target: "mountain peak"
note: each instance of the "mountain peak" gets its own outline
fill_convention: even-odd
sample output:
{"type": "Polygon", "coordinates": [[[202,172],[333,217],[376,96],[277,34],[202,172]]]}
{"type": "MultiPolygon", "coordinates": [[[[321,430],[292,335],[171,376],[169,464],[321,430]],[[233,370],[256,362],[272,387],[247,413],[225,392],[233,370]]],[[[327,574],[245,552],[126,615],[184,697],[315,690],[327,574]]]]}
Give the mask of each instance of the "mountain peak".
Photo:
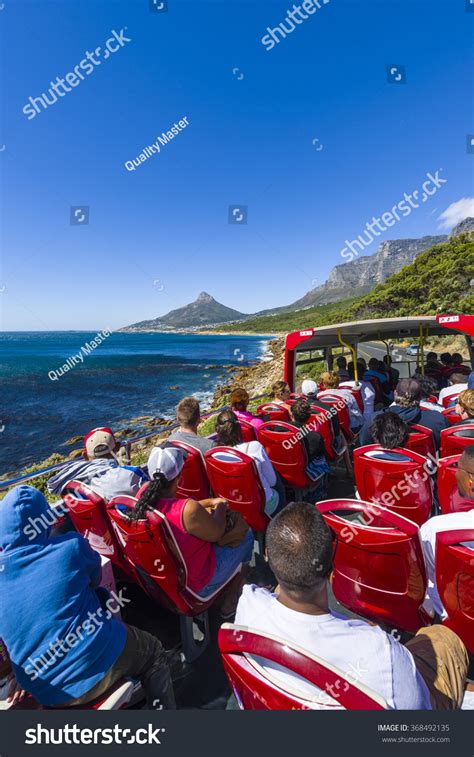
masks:
{"type": "Polygon", "coordinates": [[[208,293],[203,291],[204,292],[201,292],[196,300],[196,303],[214,303],[215,301],[213,297],[209,294],[208,293]]]}

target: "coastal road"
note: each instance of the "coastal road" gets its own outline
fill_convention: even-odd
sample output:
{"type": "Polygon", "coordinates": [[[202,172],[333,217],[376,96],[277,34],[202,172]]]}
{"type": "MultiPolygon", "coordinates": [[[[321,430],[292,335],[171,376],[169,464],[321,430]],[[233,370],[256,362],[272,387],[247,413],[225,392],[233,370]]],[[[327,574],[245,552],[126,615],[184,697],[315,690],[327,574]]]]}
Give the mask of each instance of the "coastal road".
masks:
{"type": "MultiPolygon", "coordinates": [[[[391,353],[394,365],[400,373],[400,378],[405,378],[414,373],[416,362],[416,357],[410,356],[405,353],[405,348],[396,346],[391,353]],[[415,366],[408,366],[408,363],[414,363],[415,366]]],[[[375,342],[366,342],[359,345],[358,349],[358,353],[368,361],[370,358],[375,357],[381,361],[386,354],[386,348],[384,344],[375,342]]]]}

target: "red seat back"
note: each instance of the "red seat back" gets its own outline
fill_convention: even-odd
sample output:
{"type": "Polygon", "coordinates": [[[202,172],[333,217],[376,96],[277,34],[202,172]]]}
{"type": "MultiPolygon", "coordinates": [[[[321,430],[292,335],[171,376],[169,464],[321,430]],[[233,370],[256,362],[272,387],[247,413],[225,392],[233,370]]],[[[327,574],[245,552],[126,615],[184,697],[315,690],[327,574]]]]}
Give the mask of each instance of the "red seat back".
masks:
{"type": "Polygon", "coordinates": [[[116,535],[122,545],[126,559],[135,570],[143,590],[154,600],[174,612],[189,615],[201,614],[212,602],[214,597],[202,599],[187,587],[187,567],[165,516],[158,510],[148,511],[142,520],[132,521],[127,516],[127,512],[134,508],[137,500],[131,497],[122,496],[112,499],[107,506],[107,511],[116,535]]]}
{"type": "Polygon", "coordinates": [[[334,436],[332,424],[330,418],[318,407],[312,407],[312,414],[307,424],[310,429],[320,434],[322,438],[326,455],[329,460],[335,460],[339,457],[335,450],[334,436]]]}
{"type": "MultiPolygon", "coordinates": [[[[457,401],[457,399],[460,393],[460,391],[458,392],[454,392],[451,394],[444,396],[441,403],[444,409],[445,408],[446,409],[453,401],[457,401]]],[[[454,406],[452,406],[453,408],[454,410],[454,406]]]]}
{"type": "Polygon", "coordinates": [[[434,459],[436,456],[436,447],[432,431],[420,424],[415,424],[410,427],[408,440],[405,445],[405,448],[413,451],[425,457],[431,455],[434,459]]]}
{"type": "Polygon", "coordinates": [[[265,494],[253,459],[239,450],[229,447],[217,447],[205,452],[205,460],[209,477],[215,496],[225,498],[229,504],[230,509],[240,512],[252,529],[258,531],[265,531],[270,520],[264,510],[266,502],[265,494]]]}
{"type": "Polygon", "coordinates": [[[345,499],[318,502],[317,507],[336,536],[332,589],[338,601],[351,611],[376,622],[382,622],[401,630],[413,632],[430,622],[421,606],[425,598],[426,576],[423,554],[418,534],[418,526],[391,510],[364,501],[345,499]]]}
{"type": "Polygon", "coordinates": [[[199,450],[184,442],[177,440],[168,440],[168,443],[185,451],[187,455],[181,474],[180,482],[177,491],[178,496],[182,498],[190,498],[199,501],[210,497],[210,486],[203,457],[199,450]]]}
{"type": "Polygon", "coordinates": [[[440,457],[446,457],[462,453],[466,447],[474,445],[474,424],[461,424],[442,430],[441,434],[440,457]]]}
{"type": "Polygon", "coordinates": [[[364,378],[363,380],[371,384],[375,392],[374,405],[384,404],[384,394],[381,381],[375,376],[370,378],[364,378]]]}
{"type": "Polygon", "coordinates": [[[77,532],[83,535],[88,541],[91,547],[101,555],[110,559],[113,565],[121,570],[132,580],[136,580],[135,572],[130,567],[125,558],[120,544],[117,540],[107,516],[105,500],[92,489],[83,483],[72,480],[63,489],[61,495],[68,509],[71,520],[77,532]]]}
{"type": "Polygon", "coordinates": [[[218,642],[225,672],[241,709],[250,710],[284,710],[333,709],[341,707],[348,710],[371,709],[379,710],[388,708],[386,702],[378,695],[362,685],[351,680],[340,670],[305,650],[284,640],[242,627],[225,623],[219,630],[218,642]],[[268,668],[263,667],[264,660],[275,663],[296,676],[291,690],[268,668]],[[303,691],[299,697],[297,676],[321,690],[310,698],[303,691]]]}
{"type": "Polygon", "coordinates": [[[277,404],[268,403],[261,405],[257,408],[257,415],[263,414],[268,416],[268,420],[273,421],[280,421],[289,422],[290,418],[289,413],[287,409],[277,404]]]}
{"type": "Polygon", "coordinates": [[[424,468],[427,462],[426,458],[408,449],[398,448],[389,451],[403,456],[410,459],[396,461],[380,459],[370,456],[375,452],[382,452],[383,448],[375,444],[354,449],[354,471],[357,490],[362,500],[377,503],[409,519],[420,526],[429,518],[433,502],[431,481],[428,473],[424,468]],[[414,481],[413,486],[409,485],[408,481],[414,481]],[[407,475],[415,477],[408,480],[407,475]]]}
{"type": "Polygon", "coordinates": [[[461,455],[455,455],[449,457],[441,458],[438,462],[438,499],[442,513],[446,514],[474,509],[474,500],[461,495],[458,488],[456,479],[457,465],[461,455]]]}
{"type": "Polygon", "coordinates": [[[238,420],[241,428],[243,442],[247,442],[254,441],[257,439],[256,431],[254,427],[250,422],[243,420],[238,420]]]}
{"type": "Polygon", "coordinates": [[[305,448],[302,439],[297,437],[301,430],[290,424],[282,422],[266,422],[258,430],[258,439],[264,447],[273,466],[280,474],[287,485],[297,488],[306,488],[313,483],[306,474],[307,457],[305,448]]]}
{"type": "Polygon", "coordinates": [[[347,441],[351,441],[354,437],[350,427],[350,415],[349,410],[342,396],[323,394],[318,396],[318,401],[328,405],[337,409],[337,413],[339,420],[341,430],[347,441]]]}
{"type": "Polygon", "coordinates": [[[474,654],[474,550],[461,545],[466,542],[474,542],[474,528],[460,530],[439,532],[436,537],[436,584],[442,603],[449,617],[445,622],[462,640],[471,654],[474,654]]]}
{"type": "Polygon", "coordinates": [[[454,425],[457,423],[461,420],[461,416],[456,413],[453,408],[449,408],[442,411],[442,415],[446,418],[450,425],[454,425]]]}

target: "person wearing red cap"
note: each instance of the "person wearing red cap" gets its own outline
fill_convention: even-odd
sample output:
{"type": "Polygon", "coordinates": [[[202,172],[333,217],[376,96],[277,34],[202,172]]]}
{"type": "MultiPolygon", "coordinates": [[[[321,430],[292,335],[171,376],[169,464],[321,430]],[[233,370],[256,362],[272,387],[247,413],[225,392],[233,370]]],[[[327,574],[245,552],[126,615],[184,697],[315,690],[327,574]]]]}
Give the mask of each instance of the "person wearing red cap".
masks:
{"type": "Polygon", "coordinates": [[[83,461],[73,461],[60,470],[57,474],[48,481],[47,486],[49,493],[56,495],[60,495],[66,484],[72,480],[77,480],[87,484],[106,500],[120,495],[135,496],[139,489],[148,479],[147,474],[138,467],[119,464],[119,456],[120,444],[116,439],[111,429],[107,427],[101,427],[91,430],[84,438],[83,461]]]}

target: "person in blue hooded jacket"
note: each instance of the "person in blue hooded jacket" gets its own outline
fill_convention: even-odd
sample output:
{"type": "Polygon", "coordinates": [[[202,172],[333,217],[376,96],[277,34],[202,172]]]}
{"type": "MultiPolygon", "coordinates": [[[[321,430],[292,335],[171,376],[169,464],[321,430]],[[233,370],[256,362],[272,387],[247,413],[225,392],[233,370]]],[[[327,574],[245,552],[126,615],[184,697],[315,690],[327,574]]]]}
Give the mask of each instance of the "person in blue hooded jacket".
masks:
{"type": "MultiPolygon", "coordinates": [[[[380,412],[391,412],[397,414],[410,427],[414,425],[422,425],[432,431],[436,449],[439,449],[441,431],[449,426],[449,423],[441,413],[433,410],[419,408],[422,397],[420,384],[414,379],[406,378],[399,381],[395,390],[394,403],[380,412]]],[[[359,433],[359,445],[363,446],[374,443],[371,431],[371,422],[366,422],[359,433]]]]}
{"type": "Polygon", "coordinates": [[[103,606],[100,586],[101,563],[99,554],[93,551],[83,536],[75,532],[51,537],[51,524],[55,519],[43,494],[33,487],[18,486],[7,494],[0,504],[0,637],[7,648],[18,685],[43,705],[55,707],[85,704],[102,695],[116,682],[126,676],[140,678],[144,684],[150,709],[158,699],[163,708],[175,708],[173,689],[165,652],[159,640],[150,634],[123,623],[114,616],[121,604],[125,604],[121,594],[109,597],[103,606]]]}

